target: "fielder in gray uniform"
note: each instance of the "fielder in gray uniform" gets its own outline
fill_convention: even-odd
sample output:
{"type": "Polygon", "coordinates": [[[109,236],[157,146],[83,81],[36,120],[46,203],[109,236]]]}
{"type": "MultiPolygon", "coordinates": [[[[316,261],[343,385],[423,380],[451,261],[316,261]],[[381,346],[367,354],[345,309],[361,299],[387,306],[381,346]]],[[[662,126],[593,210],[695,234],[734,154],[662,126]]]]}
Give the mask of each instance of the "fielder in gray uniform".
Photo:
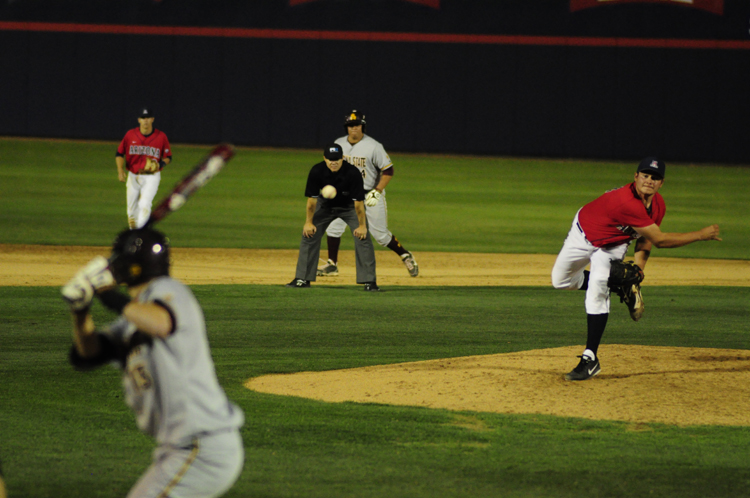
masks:
{"type": "MultiPolygon", "coordinates": [[[[419,269],[412,253],[406,250],[388,228],[386,195],[385,188],[393,177],[394,167],[382,144],[364,133],[366,127],[365,114],[354,110],[345,117],[345,127],[348,136],[339,137],[335,142],[342,146],[345,160],[358,168],[363,178],[366,195],[365,201],[368,226],[373,237],[381,246],[389,248],[399,256],[412,277],[418,276],[419,269]]],[[[346,228],[346,223],[340,219],[332,222],[327,229],[328,260],[324,266],[318,268],[317,275],[322,276],[338,275],[337,261],[341,238],[346,228]]]]}
{"type": "Polygon", "coordinates": [[[364,284],[364,291],[380,291],[376,281],[376,265],[374,247],[369,235],[364,205],[365,194],[362,178],[357,168],[344,160],[342,147],[335,142],[324,149],[324,160],[314,165],[309,172],[305,190],[307,199],[306,210],[306,219],[303,230],[295,278],[286,287],[303,288],[310,287],[310,282],[316,280],[316,269],[322,237],[326,229],[333,220],[340,219],[350,226],[354,237],[357,283],[364,284]],[[333,187],[332,197],[319,199],[322,189],[328,186],[333,187]]]}
{"type": "Polygon", "coordinates": [[[135,415],[138,428],[156,439],[157,446],[153,454],[153,463],[130,491],[128,498],[206,498],[222,496],[236,482],[244,465],[244,448],[239,430],[244,422],[243,412],[229,400],[217,380],[207,338],[205,321],[201,307],[188,287],[169,276],[169,244],[163,234],[149,228],[124,231],[115,239],[111,258],[96,257],[62,288],[62,294],[72,310],[74,343],[70,353],[71,363],[79,370],[92,369],[111,362],[121,369],[126,402],[135,415]],[[103,305],[120,316],[103,330],[96,329],[89,310],[96,294],[103,305]],[[114,289],[116,284],[127,284],[128,295],[114,289]]]}

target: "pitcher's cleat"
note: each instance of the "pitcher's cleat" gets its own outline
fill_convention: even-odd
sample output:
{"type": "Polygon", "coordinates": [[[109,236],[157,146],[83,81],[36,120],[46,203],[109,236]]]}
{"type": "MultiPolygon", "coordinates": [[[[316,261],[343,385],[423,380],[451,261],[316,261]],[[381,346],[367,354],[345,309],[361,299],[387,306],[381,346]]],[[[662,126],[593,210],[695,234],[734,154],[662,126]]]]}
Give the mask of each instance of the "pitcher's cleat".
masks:
{"type": "Polygon", "coordinates": [[[632,290],[629,294],[629,298],[626,302],[630,313],[631,318],[635,321],[639,321],[643,314],[645,306],[642,295],[640,285],[633,285],[632,290]]]}
{"type": "Polygon", "coordinates": [[[565,379],[571,381],[576,381],[587,380],[601,372],[601,368],[598,358],[593,360],[592,360],[585,356],[580,356],[581,359],[579,363],[572,371],[565,375],[565,379]]]}

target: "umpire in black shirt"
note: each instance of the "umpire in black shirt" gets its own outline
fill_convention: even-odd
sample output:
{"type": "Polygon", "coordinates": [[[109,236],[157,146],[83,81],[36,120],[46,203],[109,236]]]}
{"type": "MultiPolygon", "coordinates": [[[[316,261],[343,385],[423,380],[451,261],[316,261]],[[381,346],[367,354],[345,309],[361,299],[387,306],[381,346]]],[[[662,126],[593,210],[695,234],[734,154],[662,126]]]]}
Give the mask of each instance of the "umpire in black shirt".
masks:
{"type": "Polygon", "coordinates": [[[357,283],[364,284],[364,291],[379,291],[376,281],[376,268],[374,247],[367,229],[364,201],[365,195],[362,176],[358,168],[343,160],[343,150],[339,144],[333,143],[324,148],[324,161],[313,166],[308,176],[305,192],[307,198],[306,217],[296,271],[296,277],[287,287],[303,288],[310,287],[310,282],[315,281],[322,237],[330,223],[337,218],[343,219],[351,229],[354,237],[357,283]],[[330,199],[320,198],[321,188],[331,184],[336,190],[336,195],[330,199]]]}

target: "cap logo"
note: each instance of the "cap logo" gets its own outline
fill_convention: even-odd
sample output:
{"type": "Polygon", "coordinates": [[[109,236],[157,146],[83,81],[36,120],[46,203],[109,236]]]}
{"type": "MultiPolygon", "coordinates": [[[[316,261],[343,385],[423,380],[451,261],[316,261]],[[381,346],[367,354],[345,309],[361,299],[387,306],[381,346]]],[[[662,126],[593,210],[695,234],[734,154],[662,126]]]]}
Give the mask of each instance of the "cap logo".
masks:
{"type": "Polygon", "coordinates": [[[356,120],[357,118],[356,114],[352,113],[349,118],[351,120],[356,120]]]}
{"type": "Polygon", "coordinates": [[[131,276],[131,277],[135,278],[139,277],[142,273],[142,268],[139,264],[135,263],[134,263],[130,265],[129,272],[131,276]]]}
{"type": "Polygon", "coordinates": [[[330,149],[329,147],[329,152],[334,153],[338,152],[339,150],[339,149],[335,147],[331,147],[330,149]]]}
{"type": "Polygon", "coordinates": [[[658,162],[655,160],[651,162],[650,167],[658,169],[658,162]]]}

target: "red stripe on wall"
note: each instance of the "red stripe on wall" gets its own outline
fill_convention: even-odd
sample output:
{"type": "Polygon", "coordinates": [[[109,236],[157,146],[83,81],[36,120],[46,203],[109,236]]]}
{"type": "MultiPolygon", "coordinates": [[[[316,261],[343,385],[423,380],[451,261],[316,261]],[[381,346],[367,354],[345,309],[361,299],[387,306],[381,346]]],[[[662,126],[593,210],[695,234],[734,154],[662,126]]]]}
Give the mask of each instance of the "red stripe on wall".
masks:
{"type": "MultiPolygon", "coordinates": [[[[440,0],[405,0],[403,1],[424,5],[437,9],[441,8],[440,7],[440,0]]],[[[294,6],[298,5],[312,2],[317,0],[289,0],[289,5],[294,6]]]]}
{"type": "Polygon", "coordinates": [[[502,45],[580,46],[603,47],[623,47],[750,50],[750,41],[736,40],[660,39],[587,37],[565,37],[543,36],[447,34],[371,32],[294,30],[237,28],[168,27],[160,26],[104,25],[22,22],[0,22],[0,31],[18,31],[74,33],[128,34],[135,35],[211,37],[277,39],[335,40],[340,41],[366,41],[445,44],[451,43],[502,45]]]}
{"type": "Polygon", "coordinates": [[[570,11],[574,12],[582,9],[626,3],[658,3],[690,8],[701,9],[719,15],[723,15],[724,0],[628,0],[570,0],[570,11]]]}

